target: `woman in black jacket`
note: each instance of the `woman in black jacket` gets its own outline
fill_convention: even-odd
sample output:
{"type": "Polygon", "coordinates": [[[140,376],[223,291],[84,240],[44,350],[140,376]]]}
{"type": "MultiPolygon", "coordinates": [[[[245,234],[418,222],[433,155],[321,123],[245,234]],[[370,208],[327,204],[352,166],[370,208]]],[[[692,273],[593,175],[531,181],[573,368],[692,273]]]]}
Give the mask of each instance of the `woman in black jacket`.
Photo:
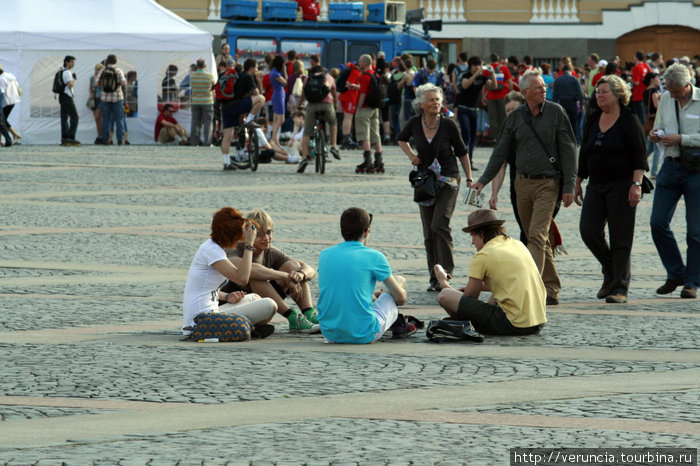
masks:
{"type": "Polygon", "coordinates": [[[626,303],[630,279],[630,259],[634,232],[636,209],[642,195],[641,184],[644,171],[648,169],[643,131],[638,120],[627,106],[631,93],[627,84],[617,76],[609,75],[601,78],[596,85],[596,101],[599,109],[593,112],[586,123],[580,151],[578,173],[574,194],[577,204],[582,205],[580,231],[583,241],[602,266],[603,284],[597,295],[598,299],[604,299],[609,303],[626,303]],[[590,177],[584,198],[581,182],[590,177]],[[604,230],[607,222],[609,232],[610,244],[606,239],[604,230]]]}
{"type": "Polygon", "coordinates": [[[454,267],[453,258],[453,243],[451,235],[450,222],[455,206],[459,188],[460,179],[458,161],[461,166],[467,179],[467,187],[471,186],[471,168],[467,148],[462,140],[459,127],[454,120],[442,117],[443,92],[441,88],[432,84],[425,84],[417,88],[413,106],[417,114],[406,122],[398,137],[398,143],[403,152],[408,156],[412,164],[422,169],[430,169],[435,173],[439,190],[436,198],[419,203],[430,281],[428,291],[441,291],[433,267],[439,263],[450,275],[454,267]],[[408,142],[413,139],[413,147],[408,142]]]}

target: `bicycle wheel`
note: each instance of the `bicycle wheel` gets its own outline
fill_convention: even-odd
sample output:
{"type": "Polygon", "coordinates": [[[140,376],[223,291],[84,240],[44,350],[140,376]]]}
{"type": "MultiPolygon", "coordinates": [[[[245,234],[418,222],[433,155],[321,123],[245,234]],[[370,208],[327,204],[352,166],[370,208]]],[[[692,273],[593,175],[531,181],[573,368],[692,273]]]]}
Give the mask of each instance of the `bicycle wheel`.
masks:
{"type": "Polygon", "coordinates": [[[252,171],[256,171],[258,167],[259,163],[259,144],[257,132],[255,128],[248,128],[248,149],[249,155],[250,167],[252,171]]]}
{"type": "Polygon", "coordinates": [[[318,125],[315,132],[316,144],[316,155],[315,164],[317,173],[324,174],[325,172],[326,151],[328,150],[326,140],[326,136],[324,128],[318,125]]]}

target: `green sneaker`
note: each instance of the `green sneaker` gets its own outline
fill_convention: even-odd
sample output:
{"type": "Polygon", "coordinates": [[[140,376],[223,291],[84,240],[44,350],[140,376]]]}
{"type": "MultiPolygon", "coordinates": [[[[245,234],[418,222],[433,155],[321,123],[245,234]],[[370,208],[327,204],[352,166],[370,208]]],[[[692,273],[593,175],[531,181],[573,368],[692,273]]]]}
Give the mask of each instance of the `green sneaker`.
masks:
{"type": "Polygon", "coordinates": [[[315,308],[311,308],[303,312],[304,316],[313,324],[319,324],[318,317],[318,312],[315,308]]]}
{"type": "Polygon", "coordinates": [[[298,310],[294,309],[290,315],[287,318],[289,322],[289,331],[309,334],[316,333],[320,332],[320,328],[318,324],[314,324],[307,319],[307,317],[298,310]]]}

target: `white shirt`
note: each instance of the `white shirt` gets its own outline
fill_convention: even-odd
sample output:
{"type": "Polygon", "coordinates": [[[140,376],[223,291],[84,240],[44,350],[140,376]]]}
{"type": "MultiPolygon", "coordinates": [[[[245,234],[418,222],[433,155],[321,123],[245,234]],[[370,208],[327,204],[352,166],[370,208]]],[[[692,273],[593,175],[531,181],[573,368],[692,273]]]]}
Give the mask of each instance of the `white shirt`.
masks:
{"type": "Polygon", "coordinates": [[[19,86],[16,77],[12,74],[5,71],[0,77],[0,90],[4,96],[3,107],[15,104],[20,102],[19,86]]]}
{"type": "Polygon", "coordinates": [[[265,147],[269,145],[269,143],[265,136],[265,135],[261,128],[256,128],[256,132],[258,137],[258,146],[261,147],[265,147]]]}
{"type": "MultiPolygon", "coordinates": [[[[225,251],[215,242],[209,239],[200,246],[192,261],[186,282],[183,299],[183,327],[194,326],[194,318],[200,314],[218,311],[218,289],[226,283],[227,279],[212,266],[216,262],[227,259],[225,251]]],[[[183,335],[188,335],[192,332],[183,330],[183,335]]]]}
{"type": "Polygon", "coordinates": [[[71,88],[67,85],[72,81],[73,81],[73,73],[70,69],[66,69],[63,71],[62,78],[65,85],[64,89],[64,93],[71,97],[73,97],[73,92],[71,88]]]}
{"type": "MultiPolygon", "coordinates": [[[[668,91],[664,92],[661,96],[654,124],[654,129],[659,129],[663,130],[665,134],[682,134],[681,145],[685,146],[700,147],[700,88],[692,86],[692,91],[684,107],[679,107],[680,131],[678,127],[678,120],[676,116],[675,106],[677,101],[673,99],[668,91]]],[[[665,157],[680,157],[680,146],[666,146],[665,157]]]]}

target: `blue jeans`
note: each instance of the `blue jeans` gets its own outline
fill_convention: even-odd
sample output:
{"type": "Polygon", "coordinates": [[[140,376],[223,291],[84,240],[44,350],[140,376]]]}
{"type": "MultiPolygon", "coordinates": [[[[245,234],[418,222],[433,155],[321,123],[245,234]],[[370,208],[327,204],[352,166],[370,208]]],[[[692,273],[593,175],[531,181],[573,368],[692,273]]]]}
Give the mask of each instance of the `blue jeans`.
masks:
{"type": "Polygon", "coordinates": [[[390,114],[390,121],[393,137],[394,143],[396,143],[398,135],[401,129],[400,124],[400,114],[402,106],[402,103],[397,103],[393,104],[390,104],[389,108],[390,114]]]}
{"type": "Polygon", "coordinates": [[[659,149],[657,144],[652,142],[647,137],[647,147],[646,151],[648,155],[653,152],[653,156],[651,165],[650,170],[650,174],[653,176],[657,176],[659,169],[659,164],[661,160],[659,149]]]}
{"type": "Polygon", "coordinates": [[[107,142],[110,138],[110,133],[113,123],[116,123],[116,138],[118,142],[123,142],[124,138],[124,112],[123,101],[115,102],[107,102],[101,101],[100,104],[102,111],[102,116],[103,120],[102,127],[102,131],[103,141],[107,142]]]}
{"type": "Polygon", "coordinates": [[[463,106],[458,106],[457,116],[460,126],[462,139],[468,149],[470,161],[473,163],[473,155],[476,139],[477,117],[476,111],[467,108],[463,106]]]}
{"type": "Polygon", "coordinates": [[[404,121],[406,122],[415,115],[415,112],[412,105],[413,101],[413,99],[404,99],[403,103],[404,121]]]}
{"type": "Polygon", "coordinates": [[[657,176],[650,222],[652,237],[661,260],[667,272],[667,279],[684,280],[684,285],[696,288],[700,287],[700,173],[691,173],[684,169],[680,163],[666,159],[663,164],[657,176]],[[675,212],[677,204],[681,196],[683,196],[686,210],[687,244],[687,261],[684,265],[682,256],[670,226],[670,222],[675,212]]]}

